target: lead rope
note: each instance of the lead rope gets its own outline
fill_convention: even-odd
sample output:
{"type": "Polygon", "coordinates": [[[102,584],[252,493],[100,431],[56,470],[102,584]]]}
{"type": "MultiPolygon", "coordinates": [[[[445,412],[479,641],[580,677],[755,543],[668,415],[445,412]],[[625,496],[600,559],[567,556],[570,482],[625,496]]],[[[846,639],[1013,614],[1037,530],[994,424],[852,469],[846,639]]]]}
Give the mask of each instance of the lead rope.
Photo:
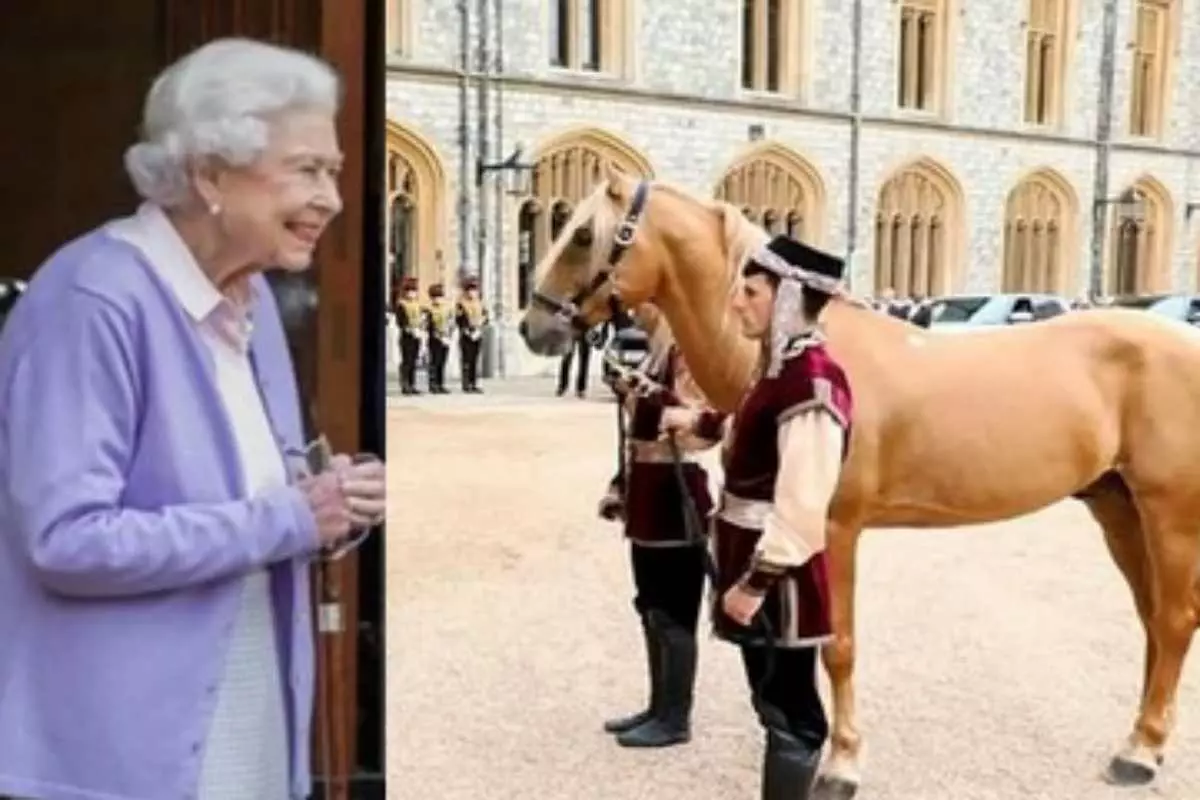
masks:
{"type": "Polygon", "coordinates": [[[618,443],[617,450],[617,458],[618,476],[620,483],[620,489],[623,503],[627,498],[626,449],[626,436],[624,416],[624,398],[619,392],[616,396],[615,409],[616,413],[617,439],[618,443]]]}
{"type": "MultiPolygon", "coordinates": [[[[717,571],[695,500],[684,476],[680,451],[674,432],[668,436],[674,474],[682,498],[686,537],[692,546],[700,548],[703,561],[703,567],[713,592],[714,614],[719,612],[720,594],[717,571]]],[[[765,611],[765,599],[753,621],[761,630],[764,639],[766,656],[763,675],[753,688],[756,709],[760,707],[765,687],[774,675],[776,660],[774,631],[765,611]]]]}

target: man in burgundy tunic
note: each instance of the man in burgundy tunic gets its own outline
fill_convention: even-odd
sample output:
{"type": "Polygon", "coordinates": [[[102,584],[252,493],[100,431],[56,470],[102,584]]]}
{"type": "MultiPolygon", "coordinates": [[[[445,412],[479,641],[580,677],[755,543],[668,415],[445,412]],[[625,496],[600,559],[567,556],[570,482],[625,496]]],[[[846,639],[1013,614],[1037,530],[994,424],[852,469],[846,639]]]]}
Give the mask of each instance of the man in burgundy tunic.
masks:
{"type": "Polygon", "coordinates": [[[649,380],[631,386],[629,376],[619,378],[615,384],[629,422],[627,453],[622,454],[623,468],[613,480],[599,510],[608,519],[624,517],[624,533],[629,542],[636,594],[633,602],[641,621],[646,649],[650,691],[648,707],[639,713],[605,722],[605,730],[616,735],[617,743],[629,747],[662,747],[689,741],[697,656],[696,634],[705,578],[703,530],[689,531],[684,503],[693,502],[700,527],[712,507],[706,473],[692,452],[715,444],[720,435],[677,439],[681,473],[690,501],[681,490],[670,442],[659,429],[664,410],[699,402],[698,390],[690,383],[686,366],[660,317],[647,307],[638,313],[640,325],[651,333],[651,351],[642,372],[649,380]]]}
{"type": "MultiPolygon", "coordinates": [[[[725,484],[714,530],[720,604],[713,614],[715,634],[740,645],[757,715],[766,732],[761,795],[764,800],[797,800],[810,797],[828,727],[816,682],[817,647],[831,637],[825,546],[826,519],[849,439],[852,396],[846,376],[827,351],[815,320],[831,295],[839,292],[844,263],[782,235],[753,255],[743,270],[744,284],[734,303],[745,334],[763,343],[762,373],[734,415],[724,454],[725,484]]],[[[704,422],[703,416],[678,412],[663,421],[668,429],[692,428],[704,422]]]]}

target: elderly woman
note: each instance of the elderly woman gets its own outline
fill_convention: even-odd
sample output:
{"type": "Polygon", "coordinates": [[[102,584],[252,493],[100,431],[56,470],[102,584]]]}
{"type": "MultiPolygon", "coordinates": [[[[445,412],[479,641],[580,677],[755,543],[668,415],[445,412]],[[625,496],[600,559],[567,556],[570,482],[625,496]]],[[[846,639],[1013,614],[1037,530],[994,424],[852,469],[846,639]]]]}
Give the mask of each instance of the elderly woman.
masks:
{"type": "Polygon", "coordinates": [[[321,233],[342,207],[336,181],[342,158],[335,133],[340,81],[326,64],[300,53],[242,39],[210,43],[171,66],[153,83],[144,108],[143,139],[126,152],[126,169],[144,202],[134,215],[99,227],[64,245],[38,270],[0,335],[0,701],[0,794],[43,800],[201,798],[205,800],[277,800],[307,796],[314,662],[307,567],[314,556],[379,522],[383,513],[383,466],[336,457],[330,469],[313,475],[296,468],[294,454],[303,448],[296,384],[281,324],[263,269],[306,270],[321,233]]]}

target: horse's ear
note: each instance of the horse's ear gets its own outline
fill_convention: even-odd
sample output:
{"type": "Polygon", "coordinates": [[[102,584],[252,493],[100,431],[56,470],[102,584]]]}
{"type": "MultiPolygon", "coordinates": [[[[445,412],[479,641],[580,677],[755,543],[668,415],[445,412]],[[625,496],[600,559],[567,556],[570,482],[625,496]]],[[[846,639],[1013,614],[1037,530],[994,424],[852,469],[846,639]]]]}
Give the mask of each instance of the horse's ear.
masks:
{"type": "Polygon", "coordinates": [[[626,174],[610,161],[606,161],[604,166],[605,174],[606,192],[610,199],[619,201],[625,199],[626,189],[626,174]]]}

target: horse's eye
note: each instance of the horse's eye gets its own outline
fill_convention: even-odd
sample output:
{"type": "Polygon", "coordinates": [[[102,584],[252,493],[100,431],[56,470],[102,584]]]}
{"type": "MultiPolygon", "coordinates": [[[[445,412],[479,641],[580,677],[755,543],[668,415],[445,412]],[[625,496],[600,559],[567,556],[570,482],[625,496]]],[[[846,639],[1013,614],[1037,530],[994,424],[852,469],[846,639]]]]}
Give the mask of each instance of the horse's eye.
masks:
{"type": "Polygon", "coordinates": [[[576,247],[587,248],[591,246],[593,241],[593,236],[590,227],[580,227],[575,230],[572,237],[572,242],[576,247]]]}

